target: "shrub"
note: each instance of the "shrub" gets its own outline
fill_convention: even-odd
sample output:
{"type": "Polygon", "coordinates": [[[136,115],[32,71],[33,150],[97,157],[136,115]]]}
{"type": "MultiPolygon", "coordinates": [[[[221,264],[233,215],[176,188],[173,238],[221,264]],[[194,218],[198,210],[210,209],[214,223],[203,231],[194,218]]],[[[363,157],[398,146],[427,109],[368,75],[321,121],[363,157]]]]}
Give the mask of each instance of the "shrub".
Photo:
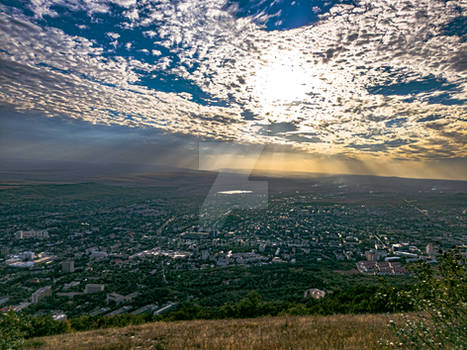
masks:
{"type": "Polygon", "coordinates": [[[0,315],[0,350],[12,350],[21,349],[24,343],[25,327],[25,320],[13,311],[11,310],[6,313],[0,315]]]}
{"type": "Polygon", "coordinates": [[[391,322],[390,325],[396,333],[398,340],[397,344],[386,344],[390,347],[409,349],[456,349],[462,350],[467,348],[467,304],[466,300],[467,290],[466,258],[455,249],[440,255],[438,267],[433,267],[426,263],[420,264],[417,270],[417,282],[412,289],[405,294],[419,313],[415,316],[403,315],[403,322],[391,322]]]}

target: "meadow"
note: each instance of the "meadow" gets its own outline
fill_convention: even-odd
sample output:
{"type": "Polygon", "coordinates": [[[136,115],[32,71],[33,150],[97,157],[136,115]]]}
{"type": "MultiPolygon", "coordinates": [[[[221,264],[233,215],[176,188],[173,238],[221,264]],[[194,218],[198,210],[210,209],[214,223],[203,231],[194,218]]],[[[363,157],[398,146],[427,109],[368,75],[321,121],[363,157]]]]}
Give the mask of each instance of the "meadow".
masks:
{"type": "Polygon", "coordinates": [[[362,350],[381,349],[380,339],[391,341],[394,335],[387,325],[390,318],[397,318],[397,315],[381,314],[357,315],[301,316],[264,317],[249,319],[205,320],[166,322],[159,322],[121,328],[115,328],[73,333],[27,340],[25,349],[60,350],[113,350],[136,349],[204,349],[208,350],[221,349],[229,350],[238,349],[266,350],[281,349],[340,349],[344,350],[357,349],[362,350]]]}

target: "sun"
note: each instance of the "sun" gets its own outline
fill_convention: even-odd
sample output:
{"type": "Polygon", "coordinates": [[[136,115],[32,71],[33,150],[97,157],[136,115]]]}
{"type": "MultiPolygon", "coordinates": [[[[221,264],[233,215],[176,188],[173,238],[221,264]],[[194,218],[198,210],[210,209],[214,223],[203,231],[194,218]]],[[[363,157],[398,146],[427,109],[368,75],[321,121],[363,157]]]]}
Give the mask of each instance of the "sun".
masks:
{"type": "Polygon", "coordinates": [[[313,75],[308,66],[308,71],[298,57],[300,57],[290,52],[278,51],[263,58],[264,64],[257,69],[255,76],[254,87],[253,91],[264,112],[275,113],[281,113],[293,106],[310,98],[310,92],[317,88],[319,83],[318,79],[309,77],[313,75]]]}

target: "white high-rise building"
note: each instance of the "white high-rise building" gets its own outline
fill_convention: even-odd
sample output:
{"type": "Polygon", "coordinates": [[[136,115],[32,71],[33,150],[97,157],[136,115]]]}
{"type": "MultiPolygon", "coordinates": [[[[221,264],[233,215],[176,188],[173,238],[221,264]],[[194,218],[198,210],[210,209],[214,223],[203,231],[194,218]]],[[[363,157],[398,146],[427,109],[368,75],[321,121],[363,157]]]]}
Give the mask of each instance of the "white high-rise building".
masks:
{"type": "Polygon", "coordinates": [[[32,303],[38,303],[40,299],[45,298],[43,297],[51,296],[52,292],[51,286],[47,286],[37,290],[37,291],[32,294],[31,299],[32,303]]]}

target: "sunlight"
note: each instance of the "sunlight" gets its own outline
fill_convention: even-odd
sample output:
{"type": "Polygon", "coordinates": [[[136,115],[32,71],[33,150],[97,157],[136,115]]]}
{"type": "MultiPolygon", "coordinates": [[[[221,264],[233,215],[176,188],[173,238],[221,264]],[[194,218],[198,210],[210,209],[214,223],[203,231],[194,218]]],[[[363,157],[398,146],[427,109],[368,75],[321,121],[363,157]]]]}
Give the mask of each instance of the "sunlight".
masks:
{"type": "Polygon", "coordinates": [[[296,56],[293,52],[278,51],[274,51],[264,59],[269,62],[257,70],[254,85],[254,92],[258,99],[264,112],[276,114],[281,114],[287,110],[295,102],[301,102],[310,98],[310,94],[319,86],[320,82],[318,78],[314,77],[308,66],[306,71],[297,52],[296,56]]]}

